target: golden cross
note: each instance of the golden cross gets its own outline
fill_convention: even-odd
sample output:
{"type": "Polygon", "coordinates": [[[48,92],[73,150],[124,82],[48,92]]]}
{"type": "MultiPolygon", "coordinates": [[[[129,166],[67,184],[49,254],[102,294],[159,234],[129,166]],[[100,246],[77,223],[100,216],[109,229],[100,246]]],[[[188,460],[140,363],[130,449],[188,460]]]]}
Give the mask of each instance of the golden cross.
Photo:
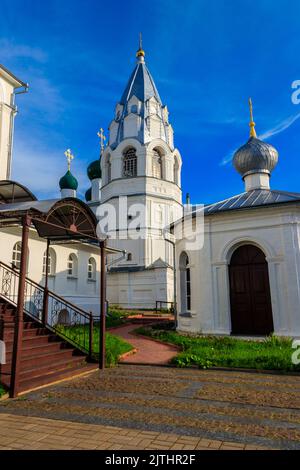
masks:
{"type": "Polygon", "coordinates": [[[106,137],[105,137],[103,128],[100,128],[100,131],[97,132],[98,137],[100,138],[100,142],[101,154],[101,156],[104,150],[104,143],[106,139],[106,137]]]}
{"type": "Polygon", "coordinates": [[[250,118],[250,124],[249,122],[250,130],[250,137],[257,137],[256,134],[255,127],[255,123],[253,119],[253,111],[252,102],[251,98],[249,98],[249,102],[250,118]]]}
{"type": "Polygon", "coordinates": [[[64,153],[65,157],[66,156],[68,164],[68,171],[70,171],[71,166],[71,162],[74,158],[74,155],[72,154],[70,149],[67,149],[64,153]]]}

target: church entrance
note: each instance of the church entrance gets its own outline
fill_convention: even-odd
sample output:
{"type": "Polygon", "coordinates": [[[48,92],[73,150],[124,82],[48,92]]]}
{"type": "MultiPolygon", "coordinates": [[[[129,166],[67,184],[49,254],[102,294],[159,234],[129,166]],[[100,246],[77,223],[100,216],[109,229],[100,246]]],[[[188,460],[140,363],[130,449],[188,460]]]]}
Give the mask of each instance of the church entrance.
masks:
{"type": "Polygon", "coordinates": [[[267,335],[273,332],[273,321],[269,281],[268,268],[264,253],[260,249],[253,245],[243,245],[235,250],[231,258],[229,269],[232,333],[233,334],[258,335],[267,335]]]}

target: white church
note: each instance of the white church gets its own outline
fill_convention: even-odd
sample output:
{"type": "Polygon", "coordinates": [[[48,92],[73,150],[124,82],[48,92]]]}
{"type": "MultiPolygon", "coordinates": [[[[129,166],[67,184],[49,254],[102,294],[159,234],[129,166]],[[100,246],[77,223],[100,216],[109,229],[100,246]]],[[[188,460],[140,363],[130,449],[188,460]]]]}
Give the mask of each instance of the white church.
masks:
{"type": "MultiPolygon", "coordinates": [[[[154,308],[157,301],[167,306],[175,301],[178,331],[207,334],[261,336],[272,334],[295,337],[300,335],[300,193],[273,190],[270,186],[271,173],[277,163],[278,155],[276,149],[256,137],[251,105],[250,138],[233,156],[234,167],[244,180],[245,192],[204,207],[204,243],[190,251],[189,234],[193,224],[186,224],[183,236],[176,238],[176,227],[183,217],[181,182],[182,155],[174,145],[173,132],[167,107],[162,102],[152,77],[145,63],[145,54],[140,44],[137,54],[137,62],[115,111],[109,127],[109,138],[105,147],[102,129],[100,158],[89,165],[87,172],[92,185],[86,193],[86,202],[100,221],[111,209],[116,215],[116,226],[106,232],[111,246],[117,250],[107,258],[107,300],[122,307],[143,308],[154,308]],[[137,207],[145,207],[143,218],[137,218],[137,207]]],[[[48,264],[49,288],[89,312],[99,313],[99,292],[100,262],[97,248],[90,244],[55,244],[50,247],[48,263],[46,263],[46,242],[30,229],[28,276],[38,283],[43,285],[48,264]]],[[[4,67],[0,65],[0,180],[11,180],[13,125],[16,108],[14,102],[15,93],[26,90],[26,85],[4,67]]],[[[20,228],[0,228],[0,261],[18,269],[21,251],[20,228]]],[[[76,197],[78,183],[70,168],[72,153],[67,151],[68,171],[60,180],[61,197],[76,197]]],[[[192,220],[197,218],[197,211],[193,211],[192,220]]]]}

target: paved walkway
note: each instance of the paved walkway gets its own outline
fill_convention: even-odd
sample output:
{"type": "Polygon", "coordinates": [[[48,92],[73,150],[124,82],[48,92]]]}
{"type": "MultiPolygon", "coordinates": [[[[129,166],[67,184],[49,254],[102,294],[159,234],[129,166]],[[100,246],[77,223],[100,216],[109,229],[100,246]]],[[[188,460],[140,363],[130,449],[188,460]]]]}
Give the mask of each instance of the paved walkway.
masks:
{"type": "Polygon", "coordinates": [[[250,445],[198,438],[189,436],[175,434],[136,430],[117,427],[98,425],[93,425],[25,416],[17,416],[9,414],[0,414],[0,450],[93,450],[200,450],[251,450],[260,448],[250,445]]]}
{"type": "MultiPolygon", "coordinates": [[[[32,435],[31,427],[19,430],[21,423],[37,425],[39,421],[31,422],[32,417],[50,419],[66,423],[60,425],[70,433],[62,431],[65,441],[57,439],[52,445],[78,446],[78,442],[67,441],[74,438],[72,425],[82,430],[77,436],[84,445],[109,445],[116,450],[118,446],[134,449],[139,448],[166,449],[166,442],[173,442],[177,445],[206,446],[229,446],[238,448],[253,447],[264,447],[270,449],[300,449],[300,376],[207,370],[189,369],[124,364],[111,369],[93,372],[87,376],[75,379],[32,392],[17,399],[0,402],[0,416],[16,415],[9,429],[0,422],[0,429],[7,440],[0,439],[1,445],[10,447],[16,444],[18,434],[23,438],[25,433],[40,442],[38,435],[42,436],[43,444],[50,445],[52,437],[61,435],[47,427],[34,429],[39,430],[32,435]],[[117,428],[108,442],[101,439],[111,427],[117,428]],[[150,440],[142,442],[140,435],[144,437],[148,431],[150,440]],[[126,443],[119,440],[122,436],[132,440],[126,443]],[[96,442],[92,439],[95,432],[96,442]],[[84,429],[89,430],[85,435],[84,429]]],[[[50,425],[56,427],[55,421],[50,425]]]]}
{"type": "Polygon", "coordinates": [[[179,349],[174,346],[165,344],[130,333],[141,325],[135,324],[127,325],[112,329],[109,331],[113,334],[121,337],[133,345],[137,352],[127,356],[121,362],[141,364],[147,364],[160,365],[167,364],[178,353],[179,349]]]}

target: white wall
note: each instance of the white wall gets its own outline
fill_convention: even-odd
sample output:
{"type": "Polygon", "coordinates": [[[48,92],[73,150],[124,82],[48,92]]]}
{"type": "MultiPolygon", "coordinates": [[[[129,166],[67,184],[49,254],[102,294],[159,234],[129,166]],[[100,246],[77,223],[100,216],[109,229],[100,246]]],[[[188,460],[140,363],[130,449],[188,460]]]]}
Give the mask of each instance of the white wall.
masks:
{"type": "MultiPolygon", "coordinates": [[[[55,275],[49,277],[49,289],[54,291],[59,295],[84,309],[84,310],[99,314],[100,310],[99,303],[100,281],[100,258],[97,249],[84,244],[68,244],[67,246],[59,245],[50,245],[56,254],[56,271],[55,275]],[[78,259],[78,275],[73,278],[69,277],[67,271],[68,256],[74,252],[78,259]],[[91,256],[95,259],[97,269],[95,281],[88,280],[87,272],[88,266],[88,261],[91,256]]],[[[42,273],[43,267],[43,258],[46,247],[46,241],[40,238],[34,230],[30,230],[29,247],[29,254],[28,277],[40,284],[44,285],[45,280],[42,273]]],[[[0,234],[0,260],[11,267],[13,248],[16,242],[21,241],[21,231],[18,227],[17,228],[1,229],[0,234]]]]}

